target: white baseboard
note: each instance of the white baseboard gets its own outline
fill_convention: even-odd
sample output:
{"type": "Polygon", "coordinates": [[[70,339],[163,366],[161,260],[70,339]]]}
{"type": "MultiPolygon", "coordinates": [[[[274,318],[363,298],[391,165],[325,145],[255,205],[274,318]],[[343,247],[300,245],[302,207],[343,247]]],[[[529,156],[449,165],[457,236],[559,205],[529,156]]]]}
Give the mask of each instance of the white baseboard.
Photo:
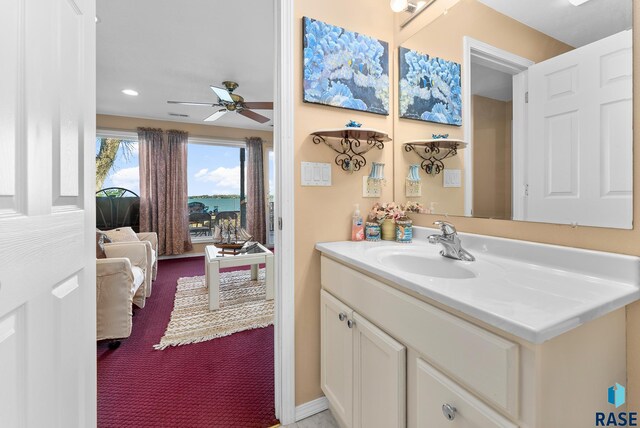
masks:
{"type": "Polygon", "coordinates": [[[321,412],[329,408],[328,399],[324,396],[295,407],[295,418],[296,422],[321,412]]]}

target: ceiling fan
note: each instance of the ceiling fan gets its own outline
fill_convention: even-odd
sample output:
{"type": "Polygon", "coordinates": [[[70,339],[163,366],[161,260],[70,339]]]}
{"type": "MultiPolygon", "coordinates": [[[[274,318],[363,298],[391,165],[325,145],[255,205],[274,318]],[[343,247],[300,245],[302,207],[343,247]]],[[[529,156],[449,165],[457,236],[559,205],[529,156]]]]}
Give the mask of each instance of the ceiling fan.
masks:
{"type": "Polygon", "coordinates": [[[230,81],[221,82],[226,88],[221,88],[214,86],[209,86],[218,97],[218,103],[185,102],[177,101],[168,101],[166,103],[193,106],[224,107],[211,115],[203,120],[209,122],[215,121],[229,112],[235,112],[260,123],[267,123],[270,119],[251,110],[252,109],[273,109],[273,102],[245,102],[243,97],[232,92],[239,86],[238,83],[230,81]]]}

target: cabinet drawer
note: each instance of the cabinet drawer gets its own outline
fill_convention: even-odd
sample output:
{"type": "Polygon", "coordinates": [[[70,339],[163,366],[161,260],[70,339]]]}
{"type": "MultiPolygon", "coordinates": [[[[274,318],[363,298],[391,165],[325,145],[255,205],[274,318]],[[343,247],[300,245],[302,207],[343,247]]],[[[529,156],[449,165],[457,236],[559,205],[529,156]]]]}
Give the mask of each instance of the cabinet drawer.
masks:
{"type": "Polygon", "coordinates": [[[432,364],[494,405],[517,419],[519,388],[518,376],[519,364],[519,352],[518,345],[387,285],[324,256],[322,260],[322,287],[409,348],[414,349],[432,364]]]}
{"type": "Polygon", "coordinates": [[[415,418],[418,427],[441,428],[517,428],[517,426],[493,410],[478,399],[424,361],[418,358],[416,362],[416,393],[415,418]],[[442,406],[448,406],[448,413],[452,419],[447,418],[442,406]]]}

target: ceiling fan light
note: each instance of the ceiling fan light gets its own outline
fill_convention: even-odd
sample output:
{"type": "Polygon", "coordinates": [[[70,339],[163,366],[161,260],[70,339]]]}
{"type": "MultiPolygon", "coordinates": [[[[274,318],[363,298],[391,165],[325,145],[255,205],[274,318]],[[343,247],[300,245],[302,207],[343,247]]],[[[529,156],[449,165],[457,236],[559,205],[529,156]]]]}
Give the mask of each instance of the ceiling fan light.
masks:
{"type": "Polygon", "coordinates": [[[404,11],[408,9],[409,4],[408,0],[391,0],[390,2],[390,6],[393,12],[400,12],[404,11]]]}
{"type": "Polygon", "coordinates": [[[571,4],[575,6],[579,6],[585,3],[590,0],[568,0],[571,4]]]}

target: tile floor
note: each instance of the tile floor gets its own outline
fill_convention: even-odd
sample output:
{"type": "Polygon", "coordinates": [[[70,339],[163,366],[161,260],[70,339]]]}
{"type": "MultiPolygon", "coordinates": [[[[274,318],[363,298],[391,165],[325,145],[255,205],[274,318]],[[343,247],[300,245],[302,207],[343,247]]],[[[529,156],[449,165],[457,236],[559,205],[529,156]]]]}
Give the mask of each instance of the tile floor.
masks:
{"type": "Polygon", "coordinates": [[[283,426],[283,428],[340,428],[332,415],[328,409],[322,412],[317,414],[310,417],[289,425],[283,426]]]}

